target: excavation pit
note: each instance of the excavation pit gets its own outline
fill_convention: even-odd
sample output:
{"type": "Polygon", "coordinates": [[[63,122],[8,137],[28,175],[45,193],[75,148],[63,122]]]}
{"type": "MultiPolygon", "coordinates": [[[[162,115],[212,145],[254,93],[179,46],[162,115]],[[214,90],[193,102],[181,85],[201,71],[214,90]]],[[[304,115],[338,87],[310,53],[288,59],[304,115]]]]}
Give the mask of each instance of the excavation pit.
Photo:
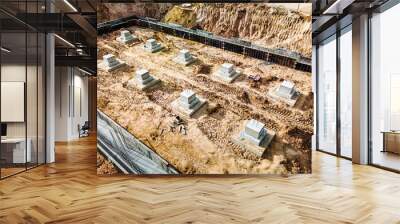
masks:
{"type": "MultiPolygon", "coordinates": [[[[114,40],[121,32],[115,31],[110,35],[99,36],[98,42],[101,53],[110,51],[110,47],[114,48],[112,52],[135,68],[147,68],[152,76],[162,78],[162,87],[154,91],[141,91],[134,88],[124,88],[126,81],[132,79],[133,74],[126,69],[118,70],[118,75],[111,75],[103,70],[99,70],[99,109],[110,115],[132,134],[144,140],[158,154],[184,174],[209,174],[222,173],[239,174],[258,173],[263,174],[272,173],[281,174],[295,172],[308,172],[310,168],[309,163],[300,160],[300,164],[283,163],[291,159],[282,146],[287,144],[302,158],[309,158],[309,148],[303,143],[309,139],[308,135],[287,135],[294,123],[305,134],[312,132],[312,101],[308,100],[310,106],[293,108],[283,103],[275,104],[265,94],[284,80],[294,81],[296,89],[304,95],[311,91],[311,74],[278,64],[266,65],[264,61],[245,55],[234,53],[228,50],[177,36],[140,26],[127,27],[144,41],[141,45],[123,45],[114,40]],[[245,127],[245,121],[253,118],[267,124],[268,129],[277,133],[266,150],[249,144],[249,148],[258,148],[260,152],[254,154],[237,144],[232,144],[232,137],[239,134],[245,127]],[[172,102],[180,97],[180,92],[185,89],[191,89],[200,97],[207,100],[207,104],[192,114],[191,118],[176,107],[171,106],[172,102]],[[214,76],[222,63],[230,63],[236,66],[242,74],[257,75],[259,78],[256,86],[246,79],[239,77],[230,84],[218,79],[214,76]],[[181,65],[173,61],[181,49],[188,49],[198,60],[189,66],[181,65]],[[151,54],[143,49],[144,44],[149,38],[153,38],[170,50],[151,54]],[[184,133],[179,125],[172,129],[171,125],[177,115],[184,121],[184,133]],[[264,151],[260,159],[259,155],[264,151]]],[[[262,32],[263,39],[270,32],[262,32]]],[[[296,104],[304,101],[302,95],[296,104]]],[[[252,25],[255,21],[251,21],[248,25],[252,25]]],[[[218,33],[214,32],[210,36],[218,33]]]]}

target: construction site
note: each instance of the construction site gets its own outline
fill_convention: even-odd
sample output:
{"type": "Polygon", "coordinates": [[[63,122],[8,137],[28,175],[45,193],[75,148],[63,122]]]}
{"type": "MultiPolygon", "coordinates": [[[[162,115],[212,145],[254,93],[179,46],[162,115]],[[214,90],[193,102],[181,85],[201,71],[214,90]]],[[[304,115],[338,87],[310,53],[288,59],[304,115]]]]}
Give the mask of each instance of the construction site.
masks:
{"type": "Polygon", "coordinates": [[[100,4],[98,12],[98,91],[97,96],[98,113],[104,118],[98,127],[116,126],[108,132],[99,133],[98,174],[130,173],[145,174],[161,173],[170,174],[274,174],[286,175],[311,172],[311,138],[313,134],[313,101],[311,69],[311,16],[307,11],[311,4],[301,4],[301,8],[269,4],[169,4],[141,3],[137,4],[100,4]],[[124,144],[125,154],[116,155],[114,150],[124,144]],[[118,143],[116,135],[131,139],[129,144],[125,140],[118,143]],[[135,151],[139,154],[131,155],[129,150],[135,151]]]}

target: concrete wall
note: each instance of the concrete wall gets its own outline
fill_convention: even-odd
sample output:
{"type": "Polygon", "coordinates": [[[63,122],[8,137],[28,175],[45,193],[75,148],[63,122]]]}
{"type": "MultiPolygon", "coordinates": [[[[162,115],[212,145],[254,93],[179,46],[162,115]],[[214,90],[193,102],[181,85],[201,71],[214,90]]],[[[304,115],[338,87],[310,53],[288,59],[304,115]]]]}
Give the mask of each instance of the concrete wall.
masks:
{"type": "Polygon", "coordinates": [[[352,46],[352,99],[352,162],[359,164],[368,164],[368,15],[361,15],[361,16],[353,20],[352,46]]]}
{"type": "Polygon", "coordinates": [[[88,91],[89,97],[88,95],[89,107],[88,105],[89,114],[90,130],[93,132],[97,132],[97,87],[97,77],[91,77],[89,78],[88,79],[88,91]]]}
{"type": "Polygon", "coordinates": [[[314,104],[313,102],[314,108],[313,107],[314,112],[314,115],[313,120],[314,132],[312,136],[312,150],[316,150],[316,120],[317,116],[316,112],[317,100],[316,96],[317,92],[316,93],[317,88],[317,84],[316,86],[317,80],[317,57],[317,49],[315,45],[313,45],[312,48],[312,88],[313,96],[314,104]]]}
{"type": "Polygon", "coordinates": [[[85,121],[88,121],[88,104],[89,106],[88,97],[88,78],[81,72],[75,68],[69,67],[56,67],[55,87],[55,141],[67,141],[79,138],[78,125],[83,125],[85,121]]]}
{"type": "Polygon", "coordinates": [[[79,138],[78,125],[82,126],[85,122],[86,121],[88,121],[88,77],[86,76],[81,76],[82,74],[80,71],[77,75],[76,72],[78,70],[75,70],[73,84],[74,87],[72,92],[73,96],[71,96],[73,106],[72,110],[71,131],[71,135],[72,139],[79,138]]]}

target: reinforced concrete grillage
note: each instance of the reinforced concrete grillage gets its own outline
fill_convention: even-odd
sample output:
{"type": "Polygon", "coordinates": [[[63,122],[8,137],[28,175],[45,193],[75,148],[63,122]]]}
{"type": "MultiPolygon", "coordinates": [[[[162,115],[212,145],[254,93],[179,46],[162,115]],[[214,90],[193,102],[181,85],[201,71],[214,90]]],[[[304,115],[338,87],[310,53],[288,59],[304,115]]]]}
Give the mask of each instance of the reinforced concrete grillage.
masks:
{"type": "Polygon", "coordinates": [[[237,135],[232,137],[233,142],[238,145],[242,147],[243,149],[248,151],[260,157],[264,154],[265,151],[271,143],[275,135],[275,132],[265,128],[265,124],[253,119],[247,121],[243,130],[237,135]]]}
{"type": "Polygon", "coordinates": [[[145,69],[141,69],[137,71],[136,72],[135,77],[128,81],[128,87],[134,87],[140,90],[147,90],[156,86],[162,82],[158,79],[150,75],[149,71],[145,69]]]}
{"type": "Polygon", "coordinates": [[[137,40],[137,37],[131,34],[130,31],[126,30],[122,30],[124,31],[121,31],[120,36],[116,38],[116,40],[123,44],[127,44],[131,43],[136,40],[137,40]]]}
{"type": "Polygon", "coordinates": [[[269,91],[267,95],[271,98],[275,100],[283,102],[293,107],[296,103],[300,95],[300,93],[296,90],[295,85],[292,81],[284,80],[279,86],[274,88],[269,91]]]}
{"type": "Polygon", "coordinates": [[[191,90],[185,90],[181,92],[180,97],[172,102],[171,105],[174,112],[184,117],[190,118],[191,117],[204,106],[205,106],[207,102],[203,99],[197,96],[195,92],[191,90]]]}
{"type": "Polygon", "coordinates": [[[173,60],[175,62],[179,64],[181,64],[187,66],[197,60],[196,59],[196,58],[192,56],[188,50],[186,49],[181,49],[178,54],[173,60]]]}
{"type": "Polygon", "coordinates": [[[241,72],[235,68],[233,64],[227,63],[223,63],[217,71],[215,75],[215,77],[223,81],[228,83],[232,83],[236,78],[240,76],[241,72]]]}
{"type": "Polygon", "coordinates": [[[103,61],[100,65],[99,63],[99,68],[101,68],[107,71],[108,72],[115,70],[126,65],[127,64],[123,61],[118,59],[112,54],[108,54],[103,56],[103,61]]]}
{"type": "Polygon", "coordinates": [[[163,46],[154,39],[149,39],[145,42],[144,49],[147,51],[151,53],[154,53],[163,49],[165,47],[163,46]]]}

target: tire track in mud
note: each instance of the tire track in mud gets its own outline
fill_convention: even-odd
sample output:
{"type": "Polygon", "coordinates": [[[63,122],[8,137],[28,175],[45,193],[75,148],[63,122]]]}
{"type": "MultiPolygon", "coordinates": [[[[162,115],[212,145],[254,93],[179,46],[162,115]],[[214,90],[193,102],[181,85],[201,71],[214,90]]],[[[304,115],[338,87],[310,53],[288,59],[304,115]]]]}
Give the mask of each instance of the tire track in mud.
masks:
{"type": "MultiPolygon", "coordinates": [[[[220,105],[225,105],[224,109],[230,110],[231,107],[241,109],[241,111],[232,110],[234,113],[241,114],[248,118],[255,114],[259,114],[258,117],[266,112],[273,118],[266,118],[266,116],[261,116],[269,128],[278,131],[283,127],[273,120],[281,120],[288,124],[293,124],[300,125],[308,131],[312,131],[312,119],[306,118],[299,112],[291,111],[276,104],[268,102],[268,98],[262,95],[258,92],[249,88],[245,88],[234,83],[229,86],[212,79],[206,75],[195,75],[193,69],[179,67],[169,61],[169,57],[167,56],[167,60],[161,57],[157,58],[158,62],[156,64],[152,56],[145,52],[139,55],[138,54],[134,55],[129,53],[129,48],[124,48],[124,52],[120,52],[122,58],[125,57],[126,61],[133,61],[140,62],[140,64],[149,64],[151,68],[159,68],[159,64],[163,64],[163,69],[168,70],[162,73],[163,76],[158,78],[164,79],[168,76],[169,77],[168,81],[175,82],[179,85],[186,88],[189,87],[199,91],[202,94],[213,99],[217,100],[220,105]],[[248,92],[255,105],[249,105],[238,100],[244,91],[248,92]],[[187,73],[190,75],[179,74],[181,73],[187,73]],[[226,103],[227,101],[232,103],[230,104],[226,103]],[[224,93],[224,95],[219,93],[224,93]]],[[[159,54],[166,54],[164,51],[159,54]]]]}
{"type": "MultiPolygon", "coordinates": [[[[160,92],[161,90],[152,91],[146,94],[149,100],[155,102],[170,112],[169,102],[175,94],[185,88],[189,88],[194,90],[200,95],[208,100],[211,104],[219,104],[221,109],[229,111],[236,114],[239,118],[246,119],[254,118],[259,120],[266,124],[267,128],[273,130],[277,133],[283,129],[287,129],[288,126],[300,126],[301,129],[312,132],[312,123],[304,112],[284,108],[277,103],[271,103],[265,95],[255,89],[235,83],[231,84],[227,84],[214,80],[210,75],[202,74],[195,74],[195,67],[184,67],[178,66],[170,60],[173,56],[176,49],[167,49],[167,51],[154,54],[140,51],[141,44],[128,48],[122,47],[118,53],[121,59],[126,61],[130,66],[125,72],[132,72],[139,68],[148,68],[151,74],[161,79],[164,84],[162,91],[169,90],[165,93],[160,92]],[[242,92],[247,92],[251,103],[246,103],[241,100],[242,92]],[[158,98],[157,94],[161,94],[161,98],[162,105],[152,100],[153,94],[158,98]]],[[[248,155],[225,138],[226,133],[220,133],[216,135],[210,131],[216,122],[212,116],[208,116],[197,121],[197,126],[211,141],[219,147],[231,151],[242,158],[256,160],[252,155],[248,155]],[[210,122],[213,124],[206,124],[210,122]]],[[[295,139],[288,138],[288,133],[284,133],[282,136],[278,136],[277,141],[282,142],[295,143],[295,139]]],[[[109,75],[114,79],[112,84],[118,84],[121,80],[117,73],[109,75]]],[[[205,62],[210,60],[207,56],[205,62]]],[[[206,57],[202,55],[199,57],[206,57]]]]}
{"type": "Polygon", "coordinates": [[[151,68],[159,68],[159,64],[163,64],[163,68],[162,77],[158,77],[165,81],[169,81],[185,88],[190,88],[196,90],[201,95],[207,96],[208,100],[214,99],[218,101],[218,104],[225,105],[224,109],[230,110],[238,114],[243,114],[246,118],[250,118],[252,114],[265,114],[267,111],[273,118],[266,118],[264,115],[264,120],[268,127],[278,132],[281,127],[282,126],[273,120],[280,120],[290,124],[297,123],[295,124],[303,126],[307,129],[312,129],[312,123],[301,115],[300,112],[293,112],[285,108],[280,107],[273,103],[268,102],[267,97],[261,96],[254,91],[251,91],[251,98],[256,99],[261,97],[260,102],[256,102],[256,105],[250,105],[237,100],[242,95],[243,91],[250,92],[249,90],[233,83],[233,86],[229,86],[212,79],[206,75],[197,75],[193,74],[193,69],[179,67],[168,60],[162,61],[161,57],[157,58],[158,62],[154,62],[152,57],[146,53],[139,55],[135,55],[136,61],[142,64],[149,64],[151,68]],[[242,111],[233,110],[229,108],[238,108],[242,111]],[[181,74],[186,72],[190,75],[181,74]],[[228,104],[227,102],[231,102],[232,104],[228,104]],[[188,72],[184,70],[190,70],[188,72]]]}

